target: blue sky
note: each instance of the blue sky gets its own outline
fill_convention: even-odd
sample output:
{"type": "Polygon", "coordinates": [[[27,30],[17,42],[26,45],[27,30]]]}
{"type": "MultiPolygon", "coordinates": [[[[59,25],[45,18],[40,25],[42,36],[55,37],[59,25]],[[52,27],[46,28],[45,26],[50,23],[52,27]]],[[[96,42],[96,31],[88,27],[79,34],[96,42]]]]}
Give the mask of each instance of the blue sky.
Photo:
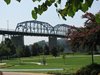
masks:
{"type": "MultiPolygon", "coordinates": [[[[32,20],[31,11],[34,7],[35,6],[37,6],[38,4],[42,4],[37,2],[33,3],[32,0],[27,0],[29,1],[25,0],[22,0],[21,3],[16,2],[18,1],[12,0],[12,1],[10,5],[8,5],[3,1],[5,0],[0,0],[0,28],[3,28],[7,29],[7,21],[9,21],[9,29],[15,29],[15,28],[17,24],[17,23],[28,20],[32,20]]],[[[80,11],[76,12],[75,16],[73,18],[69,17],[68,16],[66,21],[62,20],[64,19],[59,18],[56,11],[54,6],[52,5],[53,6],[49,7],[49,9],[40,16],[39,15],[37,20],[47,22],[53,26],[57,25],[58,24],[65,24],[63,23],[70,25],[74,25],[80,27],[78,26],[83,26],[85,19],[83,19],[81,18],[82,14],[84,14],[83,12],[79,10],[80,11]]],[[[47,42],[48,38],[49,37],[25,37],[25,44],[31,44],[38,41],[42,40],[46,40],[47,42]]],[[[100,0],[98,1],[94,0],[94,1],[91,7],[88,11],[94,13],[94,14],[98,12],[100,9],[100,0]]],[[[61,6],[62,7],[63,7],[65,2],[64,1],[66,0],[63,0],[63,2],[61,6]]],[[[3,37],[0,37],[0,41],[2,38],[3,37]]]]}

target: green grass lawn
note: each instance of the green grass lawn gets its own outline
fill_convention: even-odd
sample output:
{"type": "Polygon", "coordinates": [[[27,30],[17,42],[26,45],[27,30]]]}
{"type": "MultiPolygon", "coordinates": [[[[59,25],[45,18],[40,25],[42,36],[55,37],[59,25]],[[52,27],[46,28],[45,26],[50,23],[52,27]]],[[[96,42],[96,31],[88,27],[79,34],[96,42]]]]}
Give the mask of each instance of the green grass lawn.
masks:
{"type": "MultiPolygon", "coordinates": [[[[45,56],[46,58],[47,65],[39,65],[31,63],[32,62],[38,62],[42,61],[43,57],[43,56],[28,57],[20,58],[21,59],[17,58],[16,58],[8,60],[3,60],[4,63],[8,63],[6,65],[2,67],[1,65],[1,68],[5,68],[10,69],[8,68],[13,69],[45,69],[49,68],[47,69],[52,68],[63,68],[67,71],[65,72],[74,72],[78,70],[80,68],[89,64],[91,64],[91,55],[66,55],[65,62],[64,64],[64,59],[62,59],[62,56],[56,57],[56,58],[49,55],[50,56],[45,56]]],[[[100,56],[94,56],[95,62],[99,64],[100,64],[100,56]]]]}

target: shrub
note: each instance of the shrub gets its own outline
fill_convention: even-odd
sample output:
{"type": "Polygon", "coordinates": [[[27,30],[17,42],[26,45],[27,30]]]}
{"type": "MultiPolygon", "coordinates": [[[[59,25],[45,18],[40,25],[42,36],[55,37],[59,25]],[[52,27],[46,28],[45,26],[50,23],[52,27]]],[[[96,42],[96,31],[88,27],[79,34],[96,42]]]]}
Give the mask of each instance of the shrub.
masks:
{"type": "Polygon", "coordinates": [[[94,64],[96,63],[89,65],[88,65],[85,67],[84,67],[77,71],[75,75],[98,75],[100,72],[100,65],[98,64],[94,64]]]}

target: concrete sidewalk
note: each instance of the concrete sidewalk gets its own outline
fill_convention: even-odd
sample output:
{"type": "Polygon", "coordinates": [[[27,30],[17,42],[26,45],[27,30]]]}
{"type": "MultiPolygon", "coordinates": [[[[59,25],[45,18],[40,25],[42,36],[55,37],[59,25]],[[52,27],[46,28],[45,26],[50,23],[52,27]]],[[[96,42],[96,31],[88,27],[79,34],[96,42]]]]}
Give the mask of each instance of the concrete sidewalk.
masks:
{"type": "Polygon", "coordinates": [[[0,75],[50,75],[52,74],[48,74],[38,73],[29,73],[17,72],[4,72],[1,74],[0,75]]]}

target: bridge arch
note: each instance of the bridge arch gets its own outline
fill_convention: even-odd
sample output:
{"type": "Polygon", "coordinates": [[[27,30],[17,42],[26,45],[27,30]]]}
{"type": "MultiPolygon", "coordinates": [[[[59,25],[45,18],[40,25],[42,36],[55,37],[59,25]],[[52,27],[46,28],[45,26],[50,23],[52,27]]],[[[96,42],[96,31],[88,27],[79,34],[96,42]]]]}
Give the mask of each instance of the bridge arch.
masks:
{"type": "Polygon", "coordinates": [[[43,34],[41,33],[46,34],[50,34],[50,33],[53,28],[49,23],[39,21],[33,20],[29,21],[26,21],[18,23],[16,27],[15,31],[23,32],[36,33],[40,33],[43,34]]]}
{"type": "Polygon", "coordinates": [[[54,26],[54,33],[57,35],[67,35],[69,32],[69,28],[70,30],[71,26],[66,24],[56,24],[58,25],[54,26]]]}

